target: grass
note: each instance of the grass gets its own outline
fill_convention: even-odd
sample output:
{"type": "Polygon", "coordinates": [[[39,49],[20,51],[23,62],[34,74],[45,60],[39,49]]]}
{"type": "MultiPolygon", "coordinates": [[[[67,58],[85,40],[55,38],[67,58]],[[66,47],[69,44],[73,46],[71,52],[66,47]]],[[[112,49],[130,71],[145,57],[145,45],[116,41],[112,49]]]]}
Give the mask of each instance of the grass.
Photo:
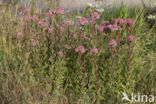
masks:
{"type": "MultiPolygon", "coordinates": [[[[156,25],[146,20],[146,11],[136,7],[131,9],[127,8],[123,5],[120,7],[107,10],[105,8],[104,12],[100,13],[100,18],[93,22],[83,26],[76,24],[78,20],[77,15],[85,17],[89,20],[91,20],[90,14],[95,11],[95,8],[85,8],[81,14],[73,12],[72,13],[63,15],[57,14],[50,18],[51,23],[50,25],[53,29],[52,33],[48,32],[49,26],[41,27],[45,22],[39,25],[39,22],[25,21],[21,18],[19,18],[12,13],[12,5],[4,6],[6,5],[0,7],[0,48],[0,103],[5,104],[111,104],[122,103],[122,92],[126,92],[129,96],[133,92],[148,95],[155,95],[156,91],[155,75],[156,73],[155,69],[156,55],[155,50],[156,36],[155,38],[156,25]],[[112,25],[113,23],[112,19],[119,18],[125,19],[130,18],[135,21],[135,26],[124,25],[120,31],[107,32],[99,31],[95,28],[98,26],[105,20],[110,21],[112,25]],[[115,48],[108,44],[112,38],[117,41],[117,45],[115,48]],[[135,35],[135,41],[131,43],[127,39],[130,34],[135,35]],[[67,27],[63,22],[68,19],[74,24],[70,27],[67,27]],[[78,46],[82,46],[87,49],[84,53],[82,48],[77,52],[74,51],[78,46]],[[99,52],[91,54],[90,50],[95,46],[99,52]],[[90,41],[82,36],[85,34],[90,41]],[[17,32],[22,32],[23,34],[19,36],[17,32]],[[118,34],[120,35],[120,39],[118,41],[118,34]]],[[[46,17],[44,11],[37,15],[33,9],[31,11],[31,16],[37,16],[40,20],[46,17]]],[[[20,10],[17,12],[21,13],[20,10]]]]}

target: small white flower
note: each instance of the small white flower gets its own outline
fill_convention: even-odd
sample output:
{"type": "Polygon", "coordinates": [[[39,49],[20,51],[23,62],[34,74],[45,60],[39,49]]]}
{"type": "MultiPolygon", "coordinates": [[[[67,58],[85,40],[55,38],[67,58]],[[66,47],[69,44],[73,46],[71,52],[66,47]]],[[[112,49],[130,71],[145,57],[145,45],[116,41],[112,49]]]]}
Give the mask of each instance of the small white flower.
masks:
{"type": "Polygon", "coordinates": [[[94,5],[91,3],[86,4],[88,5],[88,7],[94,8],[94,5]]]}
{"type": "Polygon", "coordinates": [[[97,9],[96,10],[96,11],[101,13],[102,12],[105,10],[103,8],[99,8],[97,9]]]}
{"type": "Polygon", "coordinates": [[[147,16],[147,18],[152,20],[156,19],[156,15],[151,15],[147,16]]]}
{"type": "Polygon", "coordinates": [[[95,4],[95,7],[98,8],[99,6],[99,4],[95,4]]]}
{"type": "Polygon", "coordinates": [[[80,16],[76,16],[76,18],[83,18],[80,16]]]}

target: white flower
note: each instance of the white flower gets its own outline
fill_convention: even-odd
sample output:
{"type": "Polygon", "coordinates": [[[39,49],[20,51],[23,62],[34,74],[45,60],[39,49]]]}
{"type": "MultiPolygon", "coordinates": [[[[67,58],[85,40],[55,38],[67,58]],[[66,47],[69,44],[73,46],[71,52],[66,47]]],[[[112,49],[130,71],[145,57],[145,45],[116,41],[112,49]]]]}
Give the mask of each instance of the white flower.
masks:
{"type": "Polygon", "coordinates": [[[99,8],[97,9],[96,10],[96,11],[101,13],[102,12],[105,10],[103,8],[99,8]]]}
{"type": "Polygon", "coordinates": [[[80,16],[76,16],[76,18],[83,18],[80,16]]]}
{"type": "Polygon", "coordinates": [[[88,7],[94,8],[94,5],[91,3],[86,4],[88,5],[88,7]]]}
{"type": "Polygon", "coordinates": [[[152,20],[156,19],[156,15],[151,15],[147,16],[147,18],[152,20]]]}
{"type": "Polygon", "coordinates": [[[99,6],[99,4],[95,4],[95,7],[98,8],[99,6]]]}

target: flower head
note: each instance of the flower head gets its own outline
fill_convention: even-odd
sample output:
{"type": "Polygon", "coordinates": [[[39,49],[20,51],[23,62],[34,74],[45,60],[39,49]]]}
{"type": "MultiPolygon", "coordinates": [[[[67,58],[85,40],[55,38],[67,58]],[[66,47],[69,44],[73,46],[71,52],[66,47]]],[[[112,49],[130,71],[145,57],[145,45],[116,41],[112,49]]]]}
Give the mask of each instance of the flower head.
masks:
{"type": "Polygon", "coordinates": [[[53,28],[51,26],[48,30],[48,32],[50,35],[53,31],[53,28]]]}
{"type": "Polygon", "coordinates": [[[94,48],[91,48],[90,53],[93,54],[98,54],[99,52],[99,51],[96,47],[92,47],[94,48]]]}
{"type": "Polygon", "coordinates": [[[134,34],[133,36],[132,34],[128,36],[128,41],[133,42],[135,39],[134,34]]]}
{"type": "Polygon", "coordinates": [[[115,31],[120,29],[120,27],[118,25],[114,24],[113,25],[111,24],[107,26],[112,30],[110,31],[115,31]]]}
{"type": "Polygon", "coordinates": [[[72,22],[70,21],[64,21],[64,24],[69,27],[70,26],[72,26],[72,22]]]}
{"type": "Polygon", "coordinates": [[[78,19],[77,23],[81,25],[85,25],[89,23],[88,19],[87,19],[83,17],[83,18],[78,19]]]}
{"type": "Polygon", "coordinates": [[[82,46],[77,46],[79,47],[75,48],[75,52],[78,52],[85,53],[87,49],[86,49],[82,46]]]}
{"type": "Polygon", "coordinates": [[[23,6],[22,8],[21,6],[21,11],[24,13],[31,11],[29,10],[31,9],[27,6],[23,6]]]}
{"type": "Polygon", "coordinates": [[[25,15],[24,17],[24,21],[28,22],[33,18],[29,15],[25,15]]]}
{"type": "Polygon", "coordinates": [[[4,4],[4,3],[0,1],[0,6],[3,6],[4,4]]]}
{"type": "Polygon", "coordinates": [[[116,40],[112,39],[109,41],[109,46],[111,46],[113,48],[117,46],[117,44],[116,40]]]}
{"type": "Polygon", "coordinates": [[[32,19],[33,22],[38,22],[39,18],[37,16],[33,16],[32,19]]]}
{"type": "Polygon", "coordinates": [[[63,52],[61,51],[59,51],[58,54],[59,57],[63,57],[63,52]]]}
{"type": "Polygon", "coordinates": [[[89,39],[86,35],[83,35],[82,38],[86,41],[90,41],[90,37],[89,39]]]}
{"type": "Polygon", "coordinates": [[[97,19],[101,18],[100,17],[100,14],[96,12],[94,12],[90,14],[92,19],[92,20],[97,19]]]}
{"type": "Polygon", "coordinates": [[[44,20],[46,19],[41,19],[43,20],[39,20],[38,25],[40,28],[46,27],[47,25],[46,21],[44,20]]]}
{"type": "Polygon", "coordinates": [[[23,38],[23,36],[24,36],[22,32],[17,32],[16,37],[18,39],[23,38]]]}
{"type": "Polygon", "coordinates": [[[62,8],[57,8],[55,12],[54,10],[53,13],[60,14],[62,15],[65,14],[65,10],[62,8]]]}
{"type": "Polygon", "coordinates": [[[45,15],[51,17],[53,15],[52,11],[49,11],[45,13],[45,15]]]}
{"type": "Polygon", "coordinates": [[[97,29],[101,32],[103,32],[104,26],[100,25],[96,27],[98,28],[97,29]]]}
{"type": "Polygon", "coordinates": [[[37,44],[38,43],[34,40],[33,41],[32,39],[31,44],[34,48],[37,44]]]}
{"type": "Polygon", "coordinates": [[[102,26],[106,26],[110,24],[109,21],[102,21],[102,26]]]}
{"type": "Polygon", "coordinates": [[[94,8],[94,5],[91,3],[86,4],[89,6],[87,7],[94,8]]]}
{"type": "Polygon", "coordinates": [[[127,20],[126,18],[126,22],[129,26],[130,24],[133,28],[135,24],[135,21],[132,19],[128,18],[127,20]]]}
{"type": "Polygon", "coordinates": [[[96,11],[101,13],[102,12],[105,10],[103,8],[99,8],[97,9],[96,10],[96,11]]]}

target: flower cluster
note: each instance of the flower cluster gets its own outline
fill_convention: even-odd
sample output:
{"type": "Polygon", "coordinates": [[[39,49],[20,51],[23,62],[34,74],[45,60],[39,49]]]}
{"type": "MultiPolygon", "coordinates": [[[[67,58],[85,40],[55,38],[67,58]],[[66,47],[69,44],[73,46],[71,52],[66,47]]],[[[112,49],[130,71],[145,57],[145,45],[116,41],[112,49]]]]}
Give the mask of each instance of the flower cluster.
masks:
{"type": "Polygon", "coordinates": [[[88,50],[83,47],[85,46],[80,46],[82,45],[78,46],[79,47],[75,48],[75,52],[79,52],[84,53],[88,50]]]}
{"type": "Polygon", "coordinates": [[[31,11],[29,10],[31,9],[27,6],[23,6],[22,8],[21,6],[21,11],[24,13],[31,11]]]}
{"type": "Polygon", "coordinates": [[[94,48],[91,48],[90,53],[93,54],[98,54],[99,52],[99,51],[96,47],[92,47],[94,48]]]}
{"type": "Polygon", "coordinates": [[[85,25],[89,23],[88,19],[87,19],[83,17],[83,18],[78,19],[77,23],[81,25],[85,25]]]}
{"type": "Polygon", "coordinates": [[[100,14],[96,12],[94,12],[89,15],[91,15],[91,19],[94,20],[95,19],[99,19],[100,18],[100,14]]]}

